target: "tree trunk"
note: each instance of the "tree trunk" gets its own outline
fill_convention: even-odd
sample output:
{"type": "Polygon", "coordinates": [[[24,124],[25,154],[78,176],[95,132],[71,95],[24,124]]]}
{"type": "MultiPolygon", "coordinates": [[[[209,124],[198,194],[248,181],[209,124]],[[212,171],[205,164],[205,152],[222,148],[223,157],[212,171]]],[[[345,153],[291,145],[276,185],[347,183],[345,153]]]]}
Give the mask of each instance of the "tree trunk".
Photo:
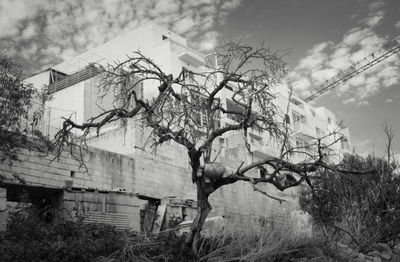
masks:
{"type": "Polygon", "coordinates": [[[191,245],[193,253],[198,255],[198,247],[200,238],[200,234],[206,219],[208,215],[212,208],[208,200],[209,193],[205,190],[203,181],[200,179],[196,181],[197,193],[197,214],[194,220],[189,233],[186,239],[187,246],[191,245]]]}
{"type": "Polygon", "coordinates": [[[186,238],[185,243],[187,247],[191,247],[193,252],[197,255],[198,253],[200,234],[206,219],[208,215],[212,208],[208,200],[210,194],[215,191],[214,186],[210,183],[205,182],[204,176],[198,176],[197,172],[201,165],[200,162],[201,152],[197,151],[194,149],[189,152],[190,161],[192,169],[192,181],[196,184],[197,194],[197,213],[192,225],[189,233],[186,238]]]}

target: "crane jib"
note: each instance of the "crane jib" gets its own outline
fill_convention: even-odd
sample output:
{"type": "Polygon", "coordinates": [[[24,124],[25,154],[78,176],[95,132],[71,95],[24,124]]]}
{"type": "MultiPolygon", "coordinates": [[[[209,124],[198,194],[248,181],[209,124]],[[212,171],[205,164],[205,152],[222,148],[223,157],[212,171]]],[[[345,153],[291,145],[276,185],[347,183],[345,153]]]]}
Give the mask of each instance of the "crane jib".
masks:
{"type": "Polygon", "coordinates": [[[316,98],[326,92],[344,83],[348,80],[353,77],[386,59],[399,52],[400,50],[400,44],[397,40],[393,40],[388,44],[381,49],[371,54],[360,61],[354,65],[351,66],[324,83],[310,96],[304,99],[304,101],[308,102],[316,98]]]}

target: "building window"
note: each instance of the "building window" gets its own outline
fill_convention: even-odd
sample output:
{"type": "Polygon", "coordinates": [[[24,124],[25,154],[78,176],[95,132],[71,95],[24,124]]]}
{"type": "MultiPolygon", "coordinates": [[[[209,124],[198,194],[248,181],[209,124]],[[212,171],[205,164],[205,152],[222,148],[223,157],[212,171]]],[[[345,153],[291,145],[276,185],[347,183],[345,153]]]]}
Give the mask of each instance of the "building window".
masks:
{"type": "Polygon", "coordinates": [[[342,149],[348,149],[349,147],[348,139],[346,137],[342,137],[341,140],[341,145],[342,149]]]}
{"type": "MultiPolygon", "coordinates": [[[[193,102],[193,103],[198,110],[195,112],[193,112],[193,119],[195,123],[196,124],[201,127],[204,127],[208,125],[208,121],[212,120],[209,118],[212,118],[213,124],[212,128],[217,129],[221,127],[220,112],[221,111],[215,111],[214,115],[212,117],[208,115],[208,111],[207,110],[204,106],[207,102],[207,98],[199,93],[195,92],[191,92],[190,95],[193,102]]],[[[219,103],[219,99],[215,99],[214,103],[219,103]]]]}
{"type": "Polygon", "coordinates": [[[285,114],[285,122],[288,124],[290,124],[290,116],[287,114],[285,114]]]}
{"type": "Polygon", "coordinates": [[[164,40],[168,39],[168,37],[164,35],[162,35],[162,40],[164,40]]]}
{"type": "Polygon", "coordinates": [[[294,128],[295,130],[299,130],[301,127],[302,123],[305,123],[306,121],[305,116],[295,111],[292,111],[292,116],[294,128]]]}
{"type": "Polygon", "coordinates": [[[250,142],[252,145],[263,146],[263,141],[262,137],[258,136],[254,134],[249,134],[250,140],[250,142]]]}
{"type": "Polygon", "coordinates": [[[311,109],[312,110],[310,110],[313,117],[317,116],[316,115],[315,111],[311,109]]]}
{"type": "Polygon", "coordinates": [[[182,67],[182,71],[184,75],[182,76],[186,79],[187,78],[191,80],[194,80],[194,73],[192,71],[185,67],[182,67]]]}
{"type": "Polygon", "coordinates": [[[296,138],[295,143],[296,143],[296,147],[301,148],[306,147],[307,145],[305,141],[299,138],[296,138]]]}
{"type": "Polygon", "coordinates": [[[298,154],[300,155],[302,154],[301,152],[313,153],[312,152],[312,146],[308,141],[301,138],[296,138],[295,143],[295,145],[298,150],[298,154]]]}
{"type": "Polygon", "coordinates": [[[331,124],[332,122],[331,118],[329,116],[328,118],[328,124],[331,124]]]}
{"type": "Polygon", "coordinates": [[[53,69],[50,69],[49,74],[50,79],[49,80],[49,85],[50,85],[54,83],[58,82],[66,78],[67,76],[67,74],[57,71],[53,69]]]}
{"type": "Polygon", "coordinates": [[[305,116],[295,111],[292,111],[292,116],[294,124],[296,122],[301,122],[301,123],[305,122],[305,116]]]}
{"type": "Polygon", "coordinates": [[[239,114],[228,114],[227,116],[228,118],[237,122],[241,121],[243,118],[244,113],[245,115],[245,108],[242,106],[228,99],[226,100],[227,106],[227,111],[238,113],[239,114]]]}

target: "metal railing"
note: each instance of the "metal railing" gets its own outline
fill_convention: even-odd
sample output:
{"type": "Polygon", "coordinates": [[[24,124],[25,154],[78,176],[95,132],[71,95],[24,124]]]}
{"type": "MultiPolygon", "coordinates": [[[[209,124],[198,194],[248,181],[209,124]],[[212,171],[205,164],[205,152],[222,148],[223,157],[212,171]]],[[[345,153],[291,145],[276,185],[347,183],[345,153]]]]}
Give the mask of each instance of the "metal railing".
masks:
{"type": "Polygon", "coordinates": [[[49,85],[49,92],[52,93],[59,91],[73,85],[91,78],[97,75],[101,72],[101,70],[92,65],[88,65],[87,67],[72,74],[67,76],[61,80],[53,83],[49,85]]]}

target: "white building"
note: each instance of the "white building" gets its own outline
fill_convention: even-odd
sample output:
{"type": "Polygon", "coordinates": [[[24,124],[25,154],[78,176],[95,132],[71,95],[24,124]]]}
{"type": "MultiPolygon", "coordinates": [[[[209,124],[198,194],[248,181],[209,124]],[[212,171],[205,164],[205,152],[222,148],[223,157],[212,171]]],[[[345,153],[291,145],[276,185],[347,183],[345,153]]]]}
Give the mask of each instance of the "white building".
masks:
{"type": "MultiPolygon", "coordinates": [[[[31,77],[27,80],[39,87],[44,84],[49,85],[54,97],[47,105],[48,106],[43,124],[43,132],[47,135],[52,135],[60,127],[63,117],[71,118],[79,124],[102,111],[105,106],[110,105],[111,101],[107,97],[99,103],[96,85],[98,81],[96,69],[90,65],[95,62],[103,65],[117,61],[124,61],[131,52],[137,51],[154,60],[166,73],[178,74],[184,66],[194,72],[200,71],[205,63],[204,55],[188,47],[186,39],[156,24],[146,24],[82,54],[31,77]]],[[[125,128],[120,128],[119,124],[107,126],[99,137],[90,141],[91,146],[128,156],[135,159],[134,176],[140,177],[131,188],[134,193],[144,197],[159,199],[169,196],[196,199],[195,189],[191,182],[189,165],[186,150],[178,145],[169,144],[159,148],[156,155],[144,146],[145,137],[137,122],[129,120],[125,128]]],[[[268,216],[275,212],[277,203],[253,191],[250,185],[240,182],[221,188],[211,196],[210,201],[216,214],[268,216]]],[[[290,103],[289,119],[295,133],[295,142],[297,146],[305,145],[317,137],[321,137],[336,129],[338,124],[334,114],[324,107],[315,108],[296,97],[291,96],[290,103]]],[[[266,140],[266,135],[250,132],[249,138],[254,154],[250,155],[243,144],[241,135],[233,133],[218,139],[219,146],[223,149],[219,160],[234,168],[236,163],[244,161],[250,162],[257,158],[277,155],[277,148],[266,140]]],[[[278,192],[269,185],[265,185],[269,192],[290,200],[291,205],[296,205],[297,194],[294,188],[286,193],[278,192]]],[[[349,148],[349,136],[346,128],[342,132],[346,138],[334,145],[333,149],[339,157],[349,148]]],[[[287,87],[281,86],[277,102],[281,108],[286,108],[289,98],[287,87]]],[[[144,97],[148,97],[159,91],[154,87],[144,86],[144,97]]],[[[221,117],[221,123],[235,121],[228,116],[221,117]]],[[[226,107],[230,106],[229,99],[223,97],[226,107]]]]}

